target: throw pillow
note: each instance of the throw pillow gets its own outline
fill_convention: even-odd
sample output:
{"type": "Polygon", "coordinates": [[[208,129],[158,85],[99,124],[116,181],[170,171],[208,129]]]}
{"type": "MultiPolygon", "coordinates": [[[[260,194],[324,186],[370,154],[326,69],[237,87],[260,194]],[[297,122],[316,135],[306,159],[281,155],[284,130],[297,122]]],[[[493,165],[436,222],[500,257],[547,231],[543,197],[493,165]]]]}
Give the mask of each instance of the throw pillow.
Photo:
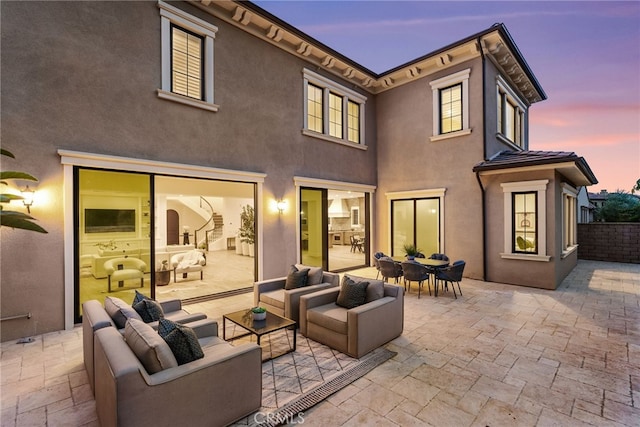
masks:
{"type": "Polygon", "coordinates": [[[301,264],[296,264],[295,267],[300,270],[307,268],[309,269],[307,282],[307,286],[315,285],[323,283],[323,272],[322,267],[308,267],[301,264]]]}
{"type": "Polygon", "coordinates": [[[293,264],[289,273],[286,279],[285,284],[285,290],[289,290],[294,289],[301,287],[307,286],[308,274],[310,269],[308,268],[298,270],[293,264]]]}
{"type": "Polygon", "coordinates": [[[365,303],[371,302],[381,298],[384,296],[384,283],[382,280],[366,279],[362,277],[357,276],[345,275],[355,282],[369,281],[366,291],[366,296],[365,303]]]}
{"type": "Polygon", "coordinates": [[[134,299],[132,303],[132,306],[140,302],[145,299],[150,299],[149,297],[141,293],[137,290],[135,290],[135,294],[134,299]]]}
{"type": "Polygon", "coordinates": [[[142,319],[138,313],[129,305],[121,299],[114,297],[106,297],[104,304],[105,309],[114,322],[117,328],[120,329],[124,328],[128,319],[133,318],[142,321],[142,319]]]}
{"type": "Polygon", "coordinates": [[[169,346],[161,336],[148,325],[141,320],[135,319],[129,319],[126,324],[124,335],[126,343],[131,349],[149,374],[153,374],[161,371],[165,369],[178,366],[178,363],[169,346]]]}
{"type": "Polygon", "coordinates": [[[340,290],[336,301],[336,305],[349,309],[359,306],[365,303],[366,297],[366,292],[369,282],[365,281],[356,282],[345,275],[343,278],[340,290]]]}
{"type": "Polygon", "coordinates": [[[195,360],[203,358],[204,354],[197,337],[194,331],[190,327],[176,323],[166,319],[160,319],[159,323],[158,334],[164,339],[171,349],[177,361],[178,365],[182,365],[195,360]]]}
{"type": "Polygon", "coordinates": [[[133,308],[140,316],[145,323],[148,323],[160,320],[160,319],[164,318],[164,313],[161,305],[156,301],[149,298],[145,298],[140,301],[133,304],[133,308]]]}

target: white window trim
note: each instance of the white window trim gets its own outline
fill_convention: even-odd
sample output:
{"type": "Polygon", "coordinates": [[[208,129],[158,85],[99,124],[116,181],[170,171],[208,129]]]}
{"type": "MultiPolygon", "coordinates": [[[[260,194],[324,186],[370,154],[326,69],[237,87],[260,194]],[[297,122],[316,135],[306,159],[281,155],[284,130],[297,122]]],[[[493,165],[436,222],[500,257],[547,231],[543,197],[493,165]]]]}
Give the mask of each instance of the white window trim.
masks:
{"type": "MultiPolygon", "coordinates": [[[[525,104],[521,100],[519,96],[514,92],[505,80],[500,76],[496,76],[496,99],[501,91],[505,93],[507,97],[512,103],[516,105],[519,110],[519,117],[520,123],[519,127],[520,139],[522,143],[522,146],[517,145],[515,141],[510,140],[507,136],[502,133],[502,129],[497,129],[496,137],[500,140],[519,150],[525,150],[527,144],[525,140],[525,133],[524,131],[525,127],[526,113],[527,109],[525,104]]],[[[504,127],[504,118],[503,116],[502,121],[504,127]]],[[[501,113],[504,115],[504,107],[501,113]]]]}
{"type": "Polygon", "coordinates": [[[562,191],[562,219],[563,217],[562,226],[562,258],[564,258],[576,251],[578,247],[577,238],[577,213],[576,215],[578,191],[570,185],[566,183],[561,183],[562,191]],[[572,222],[571,230],[573,245],[568,245],[565,239],[567,222],[566,224],[567,216],[572,222]],[[566,212],[565,199],[567,196],[573,199],[570,212],[566,212]]]}
{"type": "Polygon", "coordinates": [[[367,98],[361,94],[337,83],[323,76],[305,68],[303,70],[304,83],[303,94],[303,126],[302,133],[304,135],[347,146],[364,150],[367,150],[365,135],[365,107],[367,98]],[[319,133],[308,129],[308,114],[307,105],[309,84],[313,84],[323,90],[323,132],[319,133]],[[342,124],[343,138],[334,137],[329,135],[329,94],[330,92],[343,97],[343,126],[342,124]],[[360,105],[359,117],[360,143],[355,143],[348,140],[348,114],[347,101],[349,100],[360,105]]]}
{"type": "Polygon", "coordinates": [[[191,15],[162,1],[158,1],[161,19],[161,61],[162,75],[161,88],[157,90],[158,98],[176,102],[214,112],[218,111],[219,106],[214,103],[214,81],[213,77],[214,65],[214,43],[215,35],[218,30],[216,26],[191,15]],[[171,92],[171,23],[204,37],[204,67],[203,82],[205,90],[204,100],[199,100],[171,92]]]}
{"type": "Polygon", "coordinates": [[[527,181],[504,183],[501,184],[504,195],[504,252],[500,254],[501,258],[506,259],[510,259],[534,261],[549,262],[551,257],[546,254],[546,190],[549,180],[537,180],[533,181],[527,181]],[[517,192],[532,192],[537,191],[537,210],[536,214],[538,219],[537,228],[537,244],[538,254],[533,254],[514,253],[513,250],[512,228],[512,193],[517,192]]]}
{"type": "Polygon", "coordinates": [[[432,102],[433,118],[432,135],[429,140],[433,142],[470,134],[471,130],[469,126],[469,78],[471,69],[469,68],[453,74],[430,82],[432,90],[432,102]],[[440,121],[441,113],[439,90],[462,82],[462,114],[463,118],[462,129],[456,132],[441,134],[439,125],[440,121]]]}

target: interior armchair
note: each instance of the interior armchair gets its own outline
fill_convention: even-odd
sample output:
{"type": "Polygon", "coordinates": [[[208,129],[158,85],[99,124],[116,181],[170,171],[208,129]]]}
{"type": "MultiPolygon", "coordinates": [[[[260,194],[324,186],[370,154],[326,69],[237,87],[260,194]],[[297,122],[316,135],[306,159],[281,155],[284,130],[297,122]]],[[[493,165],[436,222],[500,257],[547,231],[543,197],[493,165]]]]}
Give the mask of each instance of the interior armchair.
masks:
{"type": "Polygon", "coordinates": [[[404,308],[403,290],[399,287],[377,280],[345,275],[345,277],[357,283],[369,282],[363,304],[350,308],[339,305],[341,299],[340,294],[345,286],[344,281],[340,288],[331,288],[302,296],[300,300],[300,331],[305,336],[355,358],[359,358],[401,335],[403,330],[404,308]]]}
{"type": "Polygon", "coordinates": [[[171,257],[171,264],[174,274],[174,283],[177,282],[177,273],[182,273],[182,277],[186,278],[188,273],[195,272],[200,272],[200,279],[203,280],[203,267],[206,263],[206,259],[202,253],[198,250],[192,250],[187,252],[176,254],[171,257]]]}
{"type": "Polygon", "coordinates": [[[112,292],[112,282],[118,282],[118,286],[122,287],[125,280],[139,280],[140,287],[144,287],[144,272],[146,271],[147,265],[141,259],[130,257],[119,257],[108,260],[104,263],[104,269],[108,278],[108,293],[112,292]]]}
{"type": "Polygon", "coordinates": [[[297,276],[304,276],[302,271],[309,269],[306,274],[307,280],[305,284],[301,286],[293,286],[300,283],[291,283],[295,280],[292,275],[261,281],[254,283],[254,306],[261,306],[274,313],[285,317],[295,321],[300,325],[299,316],[299,301],[302,296],[310,293],[333,287],[339,287],[339,274],[324,271],[319,267],[310,267],[299,264],[296,264],[297,276]]]}

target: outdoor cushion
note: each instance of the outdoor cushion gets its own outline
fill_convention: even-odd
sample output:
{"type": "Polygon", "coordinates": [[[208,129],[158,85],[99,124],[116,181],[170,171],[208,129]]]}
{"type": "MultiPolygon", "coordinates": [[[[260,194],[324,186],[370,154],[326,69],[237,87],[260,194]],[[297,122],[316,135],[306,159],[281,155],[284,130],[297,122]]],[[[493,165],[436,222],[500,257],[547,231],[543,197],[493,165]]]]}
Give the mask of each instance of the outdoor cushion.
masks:
{"type": "Polygon", "coordinates": [[[322,283],[323,279],[323,269],[320,267],[311,267],[300,264],[296,264],[295,266],[299,271],[305,269],[309,269],[307,283],[308,286],[315,285],[322,283]]]}
{"type": "Polygon", "coordinates": [[[298,270],[293,264],[289,273],[286,279],[285,286],[285,290],[289,290],[294,289],[301,287],[307,286],[307,282],[309,270],[309,268],[298,270]]]}
{"type": "Polygon", "coordinates": [[[369,281],[355,281],[345,275],[343,278],[340,290],[336,301],[336,305],[349,309],[359,306],[365,303],[369,281]]]}
{"type": "Polygon", "coordinates": [[[166,319],[160,319],[159,323],[158,334],[167,342],[177,361],[178,366],[204,357],[203,351],[198,341],[198,338],[195,333],[190,327],[176,323],[166,319]]]}
{"type": "Polygon", "coordinates": [[[124,335],[126,342],[149,374],[153,374],[161,371],[165,369],[178,366],[178,363],[170,347],[160,335],[148,325],[141,320],[132,318],[127,321],[124,335]]]}
{"type": "Polygon", "coordinates": [[[307,311],[307,321],[311,323],[321,325],[325,328],[340,334],[346,335],[348,330],[347,327],[347,317],[348,311],[343,308],[338,306],[334,303],[313,308],[307,311]]]}
{"type": "Polygon", "coordinates": [[[284,289],[280,289],[273,291],[265,292],[261,294],[261,301],[279,308],[284,309],[285,291],[284,289]]]}
{"type": "Polygon", "coordinates": [[[369,281],[369,284],[366,289],[366,296],[365,303],[371,302],[381,298],[384,296],[384,281],[366,278],[345,274],[345,277],[348,277],[355,282],[369,281]]]}
{"type": "Polygon", "coordinates": [[[128,319],[133,318],[142,321],[141,316],[128,304],[119,298],[113,297],[106,297],[104,303],[105,309],[115,324],[118,329],[124,328],[128,319]]]}

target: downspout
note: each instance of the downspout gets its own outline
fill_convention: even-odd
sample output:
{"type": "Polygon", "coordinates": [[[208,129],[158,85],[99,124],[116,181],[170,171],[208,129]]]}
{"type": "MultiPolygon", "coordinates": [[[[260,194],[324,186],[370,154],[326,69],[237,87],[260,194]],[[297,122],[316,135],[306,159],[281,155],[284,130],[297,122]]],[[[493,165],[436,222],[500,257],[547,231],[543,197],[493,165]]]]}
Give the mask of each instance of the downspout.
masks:
{"type": "MultiPolygon", "coordinates": [[[[487,240],[486,207],[486,193],[478,172],[476,172],[476,178],[481,191],[482,217],[482,242],[483,248],[482,252],[483,274],[483,280],[486,280],[487,276],[487,267],[488,269],[487,254],[488,247],[487,240]]],[[[478,37],[478,45],[482,60],[482,88],[483,110],[483,160],[487,161],[487,137],[486,124],[487,108],[486,85],[486,60],[484,50],[482,43],[481,37],[478,37]]]]}

